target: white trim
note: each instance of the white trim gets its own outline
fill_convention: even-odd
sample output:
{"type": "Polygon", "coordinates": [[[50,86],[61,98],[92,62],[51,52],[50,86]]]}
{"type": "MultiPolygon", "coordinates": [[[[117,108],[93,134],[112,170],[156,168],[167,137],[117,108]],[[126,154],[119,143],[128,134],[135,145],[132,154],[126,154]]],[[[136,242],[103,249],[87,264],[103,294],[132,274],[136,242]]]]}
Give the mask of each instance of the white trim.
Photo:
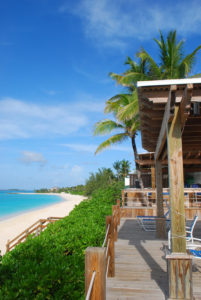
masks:
{"type": "Polygon", "coordinates": [[[171,79],[165,80],[143,81],[139,81],[138,80],[137,85],[138,89],[140,87],[157,86],[175,85],[195,84],[201,83],[201,78],[187,78],[183,79],[171,79]]]}

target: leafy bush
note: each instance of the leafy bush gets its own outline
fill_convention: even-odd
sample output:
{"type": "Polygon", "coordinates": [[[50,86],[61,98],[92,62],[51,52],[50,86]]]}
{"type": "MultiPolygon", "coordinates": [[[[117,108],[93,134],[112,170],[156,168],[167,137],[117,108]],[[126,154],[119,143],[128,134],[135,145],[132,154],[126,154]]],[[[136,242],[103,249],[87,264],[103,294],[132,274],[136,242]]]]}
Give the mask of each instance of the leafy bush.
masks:
{"type": "Polygon", "coordinates": [[[107,186],[113,185],[116,180],[115,181],[115,176],[111,169],[109,168],[102,168],[97,170],[99,171],[95,173],[91,173],[89,178],[86,182],[85,189],[85,195],[89,196],[90,195],[96,190],[101,188],[105,188],[107,186]]]}
{"type": "Polygon", "coordinates": [[[40,300],[49,299],[84,299],[84,257],[85,249],[90,246],[101,246],[105,233],[105,216],[111,214],[111,206],[116,198],[120,197],[121,182],[112,186],[105,189],[99,189],[92,194],[92,199],[83,201],[71,212],[69,216],[62,219],[54,224],[50,224],[47,229],[35,238],[29,237],[26,242],[19,245],[12,251],[3,256],[2,262],[0,265],[0,299],[8,300],[19,299],[25,299],[29,300],[34,299],[40,300]]]}

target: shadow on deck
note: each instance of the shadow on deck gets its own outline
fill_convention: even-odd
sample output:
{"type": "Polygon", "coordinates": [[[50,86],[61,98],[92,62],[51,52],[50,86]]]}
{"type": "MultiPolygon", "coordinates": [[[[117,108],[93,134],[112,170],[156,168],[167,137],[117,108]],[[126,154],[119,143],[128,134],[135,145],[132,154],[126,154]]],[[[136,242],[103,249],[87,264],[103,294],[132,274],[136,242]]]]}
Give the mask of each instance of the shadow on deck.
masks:
{"type": "MultiPolygon", "coordinates": [[[[135,219],[121,219],[118,235],[118,240],[115,244],[115,278],[107,278],[107,295],[106,300],[144,299],[146,300],[157,299],[168,299],[168,288],[167,265],[165,257],[165,249],[167,244],[167,240],[156,240],[154,232],[146,232],[142,230],[135,219]]],[[[201,268],[196,266],[193,279],[195,283],[194,290],[195,299],[201,299],[201,268]]]]}

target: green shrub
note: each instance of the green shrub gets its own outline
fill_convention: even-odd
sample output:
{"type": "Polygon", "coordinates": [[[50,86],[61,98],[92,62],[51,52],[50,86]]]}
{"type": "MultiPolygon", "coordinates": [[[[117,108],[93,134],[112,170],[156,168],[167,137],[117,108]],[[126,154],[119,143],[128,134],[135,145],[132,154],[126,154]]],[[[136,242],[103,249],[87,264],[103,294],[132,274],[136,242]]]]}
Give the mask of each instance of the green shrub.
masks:
{"type": "Polygon", "coordinates": [[[29,300],[34,299],[40,300],[49,299],[56,299],[60,300],[65,299],[84,299],[84,257],[85,249],[90,246],[101,246],[105,235],[105,216],[111,214],[111,206],[120,195],[121,182],[105,189],[99,189],[92,194],[92,199],[83,201],[71,212],[69,216],[62,219],[54,224],[50,224],[47,229],[35,238],[29,237],[26,242],[19,245],[12,251],[3,256],[0,266],[0,299],[6,300],[21,299],[25,299],[29,300]]]}

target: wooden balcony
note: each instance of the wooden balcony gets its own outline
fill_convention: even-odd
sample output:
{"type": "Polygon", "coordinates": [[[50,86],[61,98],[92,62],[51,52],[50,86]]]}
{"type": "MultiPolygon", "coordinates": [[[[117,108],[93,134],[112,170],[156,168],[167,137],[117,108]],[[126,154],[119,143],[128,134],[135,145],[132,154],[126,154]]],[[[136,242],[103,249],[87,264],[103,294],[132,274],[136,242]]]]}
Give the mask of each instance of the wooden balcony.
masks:
{"type": "MultiPolygon", "coordinates": [[[[155,232],[146,232],[142,230],[135,219],[121,218],[120,225],[118,231],[118,239],[115,243],[115,277],[106,279],[106,300],[122,300],[129,299],[135,300],[168,299],[168,284],[167,263],[166,256],[167,240],[157,240],[155,236],[155,232]]],[[[193,295],[196,300],[201,300],[201,260],[193,259],[193,295]]],[[[201,238],[201,222],[196,224],[195,232],[195,236],[201,238]]]]}

